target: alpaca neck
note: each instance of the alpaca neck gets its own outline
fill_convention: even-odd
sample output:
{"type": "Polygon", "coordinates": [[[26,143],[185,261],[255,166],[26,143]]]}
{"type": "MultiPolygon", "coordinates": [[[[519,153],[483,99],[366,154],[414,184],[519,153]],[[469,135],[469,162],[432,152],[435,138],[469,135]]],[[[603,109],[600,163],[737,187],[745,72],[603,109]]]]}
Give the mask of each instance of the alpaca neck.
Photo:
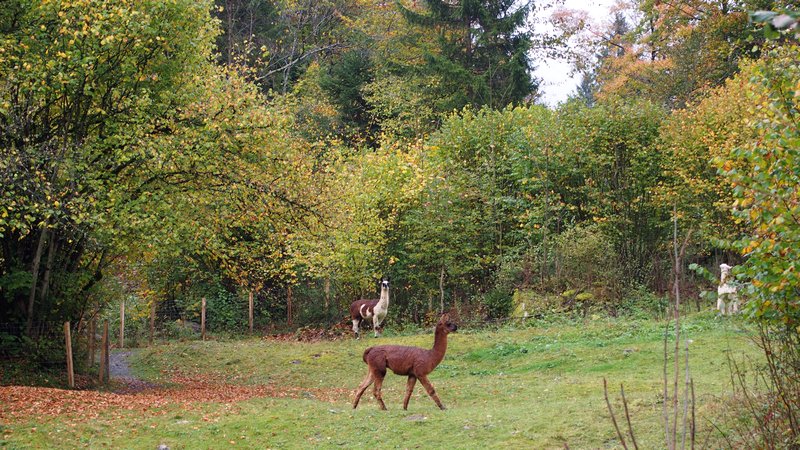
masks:
{"type": "Polygon", "coordinates": [[[388,288],[382,287],[381,289],[381,293],[379,301],[377,305],[376,304],[376,309],[384,310],[388,307],[389,301],[389,292],[388,288]]]}
{"type": "Polygon", "coordinates": [[[446,352],[447,346],[447,333],[443,330],[437,328],[435,334],[435,338],[433,347],[431,351],[434,359],[434,366],[439,364],[444,357],[446,352]]]}

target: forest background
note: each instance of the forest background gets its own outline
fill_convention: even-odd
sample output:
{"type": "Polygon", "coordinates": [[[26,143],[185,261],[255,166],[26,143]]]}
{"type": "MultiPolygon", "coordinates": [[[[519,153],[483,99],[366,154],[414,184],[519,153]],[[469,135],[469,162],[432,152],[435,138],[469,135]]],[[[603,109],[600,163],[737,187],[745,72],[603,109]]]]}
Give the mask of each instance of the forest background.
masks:
{"type": "Polygon", "coordinates": [[[131,315],[145,317],[154,306],[164,321],[198,320],[200,298],[208,298],[211,326],[221,331],[244,327],[248,292],[255,293],[258,328],[268,329],[341,323],[352,299],[376,296],[379,278],[392,279],[390,324],[424,324],[444,309],[478,320],[509,317],[522,302],[532,315],[576,311],[614,314],[665,306],[675,278],[699,309],[711,307],[713,294],[698,295],[712,286],[720,263],[734,264],[748,301],[744,315],[793,344],[800,328],[798,186],[798,99],[800,95],[796,15],[785,1],[635,1],[617,7],[605,28],[588,30],[585,15],[562,9],[545,17],[545,3],[504,0],[416,1],[313,0],[241,1],[11,0],[0,11],[0,318],[19,327],[3,335],[4,346],[23,345],[42,323],[87,321],[126,299],[131,315]],[[550,109],[537,103],[539,82],[529,74],[543,54],[567,57],[583,78],[570,100],[550,109]],[[551,23],[550,32],[535,32],[537,20],[551,23]]]}

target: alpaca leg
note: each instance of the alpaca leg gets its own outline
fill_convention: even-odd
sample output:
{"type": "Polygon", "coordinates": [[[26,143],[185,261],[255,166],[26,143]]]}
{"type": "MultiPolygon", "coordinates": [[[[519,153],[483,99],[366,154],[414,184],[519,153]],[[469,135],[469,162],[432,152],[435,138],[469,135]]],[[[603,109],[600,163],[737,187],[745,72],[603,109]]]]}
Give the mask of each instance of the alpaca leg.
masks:
{"type": "Polygon", "coordinates": [[[408,376],[407,387],[406,393],[403,404],[403,409],[406,410],[416,382],[416,378],[412,375],[408,376]]]}
{"type": "Polygon", "coordinates": [[[353,325],[353,329],[355,336],[356,339],[360,338],[359,337],[359,328],[361,320],[362,319],[353,319],[352,321],[353,325]]]}
{"type": "Polygon", "coordinates": [[[353,409],[356,409],[361,397],[366,390],[369,386],[374,381],[371,369],[362,383],[359,387],[353,404],[353,409]]]}
{"type": "Polygon", "coordinates": [[[442,403],[437,395],[433,386],[427,378],[427,376],[419,376],[419,380],[425,388],[428,394],[434,401],[439,408],[443,410],[446,409],[442,403]]]}
{"type": "Polygon", "coordinates": [[[380,336],[380,321],[377,317],[377,316],[373,318],[373,325],[374,335],[376,338],[380,336]]]}
{"type": "Polygon", "coordinates": [[[380,410],[387,410],[386,406],[382,399],[382,394],[381,390],[384,377],[379,374],[375,374],[374,395],[376,399],[380,406],[380,410]]]}

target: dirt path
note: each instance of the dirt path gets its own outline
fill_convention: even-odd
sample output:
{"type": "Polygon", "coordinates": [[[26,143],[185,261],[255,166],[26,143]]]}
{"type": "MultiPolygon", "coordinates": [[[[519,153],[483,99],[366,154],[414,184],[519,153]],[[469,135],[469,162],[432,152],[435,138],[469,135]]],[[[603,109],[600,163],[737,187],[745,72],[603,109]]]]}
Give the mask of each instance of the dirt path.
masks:
{"type": "Polygon", "coordinates": [[[134,375],[131,371],[129,361],[132,351],[118,351],[110,353],[109,362],[109,369],[111,381],[111,391],[120,394],[132,394],[159,388],[160,386],[156,384],[142,380],[134,375]]]}
{"type": "Polygon", "coordinates": [[[131,355],[131,351],[119,351],[117,352],[109,352],[110,354],[109,360],[110,360],[109,366],[110,376],[113,379],[125,378],[127,379],[134,378],[131,373],[128,359],[131,355]]]}

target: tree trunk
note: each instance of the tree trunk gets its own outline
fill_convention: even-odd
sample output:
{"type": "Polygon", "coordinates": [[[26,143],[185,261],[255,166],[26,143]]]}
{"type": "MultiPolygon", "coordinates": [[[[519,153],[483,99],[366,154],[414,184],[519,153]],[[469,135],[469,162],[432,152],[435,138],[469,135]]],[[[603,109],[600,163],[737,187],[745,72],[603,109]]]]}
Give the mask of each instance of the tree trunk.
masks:
{"type": "Polygon", "coordinates": [[[41,260],[44,244],[47,239],[48,230],[45,227],[41,232],[38,243],[31,270],[32,277],[28,303],[27,308],[27,313],[26,334],[30,336],[32,328],[33,320],[34,304],[36,296],[36,288],[38,284],[39,267],[41,260]]]}
{"type": "Polygon", "coordinates": [[[56,251],[56,238],[55,233],[51,232],[51,235],[48,244],[48,254],[46,263],[45,268],[40,296],[40,300],[43,302],[47,297],[49,293],[49,288],[53,265],[54,256],[56,251]]]}
{"type": "Polygon", "coordinates": [[[326,313],[329,309],[330,297],[331,285],[331,281],[330,277],[326,277],[325,281],[324,282],[324,308],[326,313]]]}
{"type": "Polygon", "coordinates": [[[250,290],[248,296],[248,318],[249,330],[252,335],[254,326],[254,295],[252,290],[250,290]]]}
{"type": "MultiPolygon", "coordinates": [[[[550,186],[547,182],[544,191],[544,208],[542,230],[542,243],[541,247],[543,253],[541,258],[540,275],[540,285],[543,286],[548,275],[548,242],[550,215],[550,186]]],[[[549,161],[550,151],[549,146],[545,146],[545,172],[541,174],[542,179],[547,180],[547,171],[549,171],[549,161]]]]}
{"type": "Polygon", "coordinates": [[[440,292],[440,313],[444,313],[444,299],[445,295],[444,288],[445,270],[444,266],[441,267],[439,284],[440,292]]]}
{"type": "Polygon", "coordinates": [[[230,1],[226,1],[226,5],[225,9],[227,24],[227,63],[229,66],[233,65],[233,48],[234,44],[233,21],[233,16],[234,12],[230,1]]]}

